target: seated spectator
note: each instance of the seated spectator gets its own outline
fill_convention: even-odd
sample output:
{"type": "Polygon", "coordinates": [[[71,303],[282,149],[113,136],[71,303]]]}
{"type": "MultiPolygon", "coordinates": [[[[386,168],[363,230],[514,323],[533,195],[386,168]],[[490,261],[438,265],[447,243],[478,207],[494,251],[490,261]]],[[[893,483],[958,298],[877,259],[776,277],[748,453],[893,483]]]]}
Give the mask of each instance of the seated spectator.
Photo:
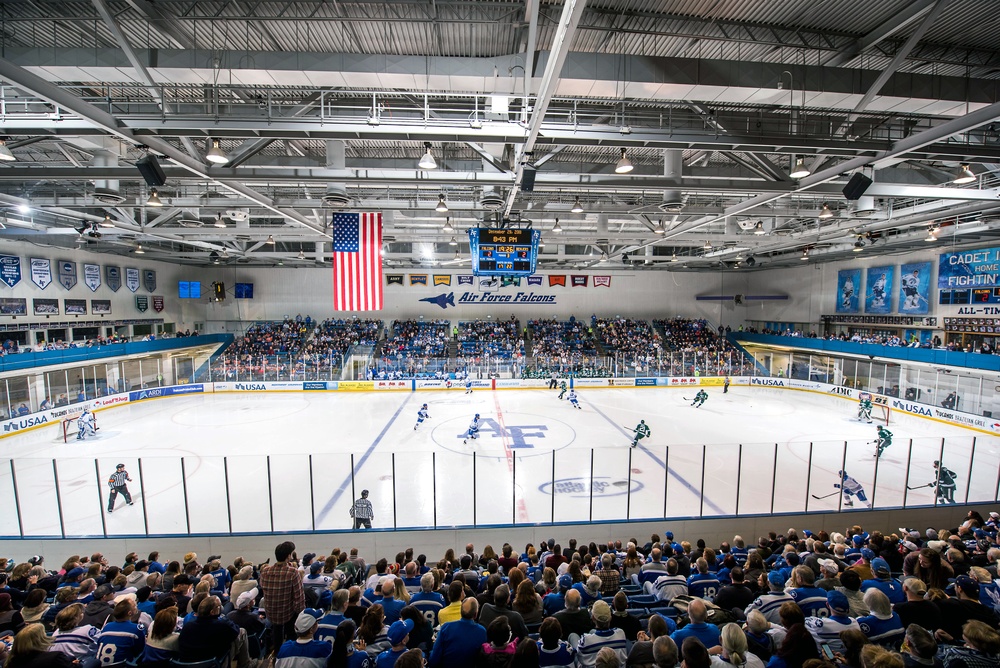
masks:
{"type": "Polygon", "coordinates": [[[539,630],[539,639],[537,643],[540,658],[539,665],[555,667],[576,667],[576,649],[563,639],[562,629],[557,618],[549,616],[544,619],[539,630]]]}
{"type": "Polygon", "coordinates": [[[828,644],[833,652],[843,652],[844,648],[840,638],[842,632],[850,630],[862,630],[858,622],[849,616],[850,606],[846,596],[840,592],[834,590],[827,593],[827,603],[828,615],[817,615],[805,618],[805,626],[812,635],[818,645],[828,644]]]}
{"type": "Polygon", "coordinates": [[[859,618],[858,623],[870,642],[894,650],[898,649],[904,635],[904,629],[898,614],[894,612],[888,598],[881,590],[872,588],[868,590],[864,595],[865,602],[871,611],[871,615],[859,618]]]}
{"type": "Polygon", "coordinates": [[[14,636],[13,643],[5,664],[3,668],[76,668],[74,661],[67,655],[60,651],[49,651],[52,642],[47,638],[43,625],[35,623],[27,625],[14,636]]]}
{"type": "Polygon", "coordinates": [[[27,593],[23,600],[20,612],[24,624],[41,622],[42,617],[48,609],[49,605],[46,601],[47,593],[45,589],[41,588],[36,588],[27,593]]]}
{"type": "MultiPolygon", "coordinates": [[[[266,628],[260,614],[253,609],[258,592],[255,588],[240,594],[235,603],[234,609],[227,615],[228,619],[238,627],[244,629],[249,637],[260,636],[266,628]]],[[[343,598],[346,603],[347,592],[343,591],[343,598]]]]}
{"type": "Polygon", "coordinates": [[[476,668],[507,668],[515,652],[517,643],[513,638],[512,630],[506,617],[498,616],[491,621],[487,628],[487,642],[481,645],[475,664],[476,668]]]}
{"type": "Polygon", "coordinates": [[[178,617],[176,608],[172,606],[156,612],[152,626],[149,632],[144,650],[141,656],[141,663],[165,663],[179,656],[180,647],[179,642],[180,635],[176,630],[178,617]]]}
{"type": "Polygon", "coordinates": [[[536,593],[535,589],[530,580],[524,579],[517,587],[514,600],[511,605],[513,611],[518,613],[527,627],[536,627],[541,623],[544,616],[541,597],[536,593]]]}
{"type": "Polygon", "coordinates": [[[772,624],[780,624],[780,608],[784,603],[794,601],[784,590],[785,579],[778,571],[772,571],[765,576],[761,576],[765,581],[769,589],[766,593],[762,593],[746,608],[745,613],[749,615],[750,611],[756,609],[772,624]]]}
{"type": "Polygon", "coordinates": [[[1000,653],[1000,636],[995,629],[978,620],[972,620],[963,625],[962,634],[963,646],[947,646],[939,654],[945,668],[974,668],[978,666],[996,666],[998,662],[997,657],[1000,653]]]}
{"type": "Polygon", "coordinates": [[[229,653],[237,661],[239,668],[256,668],[258,662],[249,658],[246,632],[221,615],[222,607],[220,599],[215,596],[208,596],[199,604],[195,618],[192,622],[184,624],[179,637],[179,646],[180,660],[188,662],[222,658],[229,653]]]}
{"type": "Polygon", "coordinates": [[[0,593],[0,633],[7,632],[16,634],[24,627],[24,621],[21,612],[13,607],[12,598],[9,593],[0,593]]]}
{"type": "Polygon", "coordinates": [[[581,597],[578,591],[571,589],[565,594],[565,608],[553,616],[559,621],[563,634],[562,639],[567,640],[571,634],[575,634],[579,637],[588,632],[593,628],[591,615],[585,610],[581,610],[581,597]]]}
{"type": "Polygon", "coordinates": [[[694,599],[689,604],[687,613],[690,620],[689,624],[670,634],[676,645],[682,646],[685,640],[690,637],[696,637],[705,647],[714,647],[719,644],[720,636],[720,629],[715,625],[707,622],[707,605],[700,599],[694,599]]]}
{"type": "Polygon", "coordinates": [[[434,668],[451,668],[455,666],[469,666],[474,664],[480,649],[487,639],[486,630],[474,620],[478,615],[478,600],[470,597],[461,603],[461,619],[443,625],[440,629],[432,651],[428,665],[434,668]]]}
{"type": "Polygon", "coordinates": [[[937,656],[938,645],[932,633],[917,624],[911,624],[906,627],[904,641],[902,649],[904,664],[905,668],[943,668],[943,663],[937,656]]]}
{"type": "Polygon", "coordinates": [[[611,628],[612,613],[609,605],[604,600],[597,600],[590,611],[594,626],[594,630],[581,636],[577,647],[578,655],[577,660],[581,668],[597,665],[597,655],[606,648],[612,650],[619,660],[619,665],[627,659],[627,643],[625,633],[621,628],[611,628]]]}
{"type": "Polygon", "coordinates": [[[318,625],[316,616],[307,611],[302,611],[297,617],[294,623],[296,638],[284,641],[278,651],[275,660],[274,668],[325,668],[332,651],[332,645],[328,642],[314,639],[314,635],[318,625]]]}
{"type": "Polygon", "coordinates": [[[631,615],[627,612],[628,606],[628,598],[624,592],[620,591],[613,597],[611,627],[620,629],[625,633],[626,639],[630,642],[635,642],[642,627],[639,619],[631,615]]]}
{"type": "Polygon", "coordinates": [[[739,666],[743,668],[764,668],[764,664],[759,657],[749,651],[746,636],[738,624],[730,623],[723,626],[721,633],[721,643],[722,649],[721,654],[712,657],[712,664],[718,668],[727,668],[731,666],[739,666]]]}
{"type": "Polygon", "coordinates": [[[82,624],[84,616],[84,606],[78,603],[74,603],[62,609],[56,617],[56,629],[52,636],[52,643],[48,651],[57,651],[65,654],[75,661],[95,656],[98,644],[97,639],[100,630],[93,626],[82,624]]]}
{"type": "Polygon", "coordinates": [[[943,623],[941,612],[935,602],[925,599],[926,585],[919,579],[915,577],[908,577],[903,582],[902,587],[906,597],[906,601],[892,607],[898,615],[903,626],[908,627],[912,624],[916,624],[932,633],[941,628],[943,623]]]}
{"type": "Polygon", "coordinates": [[[117,663],[135,660],[141,655],[145,647],[146,635],[146,630],[144,626],[131,621],[132,617],[138,612],[135,602],[130,598],[126,598],[114,605],[112,619],[103,625],[97,639],[98,645],[97,654],[101,657],[102,663],[117,663]]]}

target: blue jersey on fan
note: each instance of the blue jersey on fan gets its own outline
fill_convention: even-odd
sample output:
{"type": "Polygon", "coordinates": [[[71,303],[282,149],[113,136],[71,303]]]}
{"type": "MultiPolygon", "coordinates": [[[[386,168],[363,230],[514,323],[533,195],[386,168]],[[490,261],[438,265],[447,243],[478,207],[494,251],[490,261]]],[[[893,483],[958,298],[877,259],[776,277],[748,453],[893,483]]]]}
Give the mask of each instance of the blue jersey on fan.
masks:
{"type": "Polygon", "coordinates": [[[565,641],[559,641],[558,646],[553,649],[544,649],[541,639],[537,643],[539,654],[539,664],[540,668],[574,668],[576,665],[576,650],[565,641]]]}
{"type": "Polygon", "coordinates": [[[871,643],[894,649],[898,649],[904,638],[905,630],[898,614],[893,612],[891,617],[887,619],[881,619],[873,615],[858,618],[858,623],[862,631],[871,643]]]}
{"type": "Polygon", "coordinates": [[[696,574],[689,577],[687,582],[689,593],[692,596],[713,600],[721,587],[719,579],[710,572],[705,574],[696,574]]]}
{"type": "Polygon", "coordinates": [[[862,582],[860,590],[863,593],[873,588],[880,589],[889,599],[890,603],[895,604],[906,602],[906,597],[901,584],[894,580],[870,579],[862,582]]]}
{"type": "Polygon", "coordinates": [[[421,591],[411,597],[409,604],[417,608],[426,620],[430,622],[433,628],[438,625],[438,612],[447,605],[443,595],[437,592],[425,592],[421,591]]]}
{"type": "Polygon", "coordinates": [[[146,630],[144,625],[134,623],[130,621],[112,621],[105,624],[98,638],[98,645],[97,658],[103,664],[119,663],[132,660],[141,655],[145,646],[146,630]]]}
{"type": "Polygon", "coordinates": [[[814,616],[823,617],[829,616],[829,610],[827,607],[827,594],[826,590],[815,587],[800,587],[802,588],[791,589],[788,593],[801,609],[806,617],[814,616]]]}
{"type": "Polygon", "coordinates": [[[325,641],[313,640],[303,643],[296,640],[288,640],[282,644],[275,658],[275,668],[310,668],[316,666],[325,666],[332,652],[332,643],[325,641]]]}

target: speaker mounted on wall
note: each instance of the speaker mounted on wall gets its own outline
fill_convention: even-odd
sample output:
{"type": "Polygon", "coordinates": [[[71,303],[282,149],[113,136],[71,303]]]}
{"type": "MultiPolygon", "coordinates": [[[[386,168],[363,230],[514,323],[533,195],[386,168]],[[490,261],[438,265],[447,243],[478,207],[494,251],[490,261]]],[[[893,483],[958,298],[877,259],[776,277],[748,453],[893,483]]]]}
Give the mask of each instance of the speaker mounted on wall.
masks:
{"type": "Polygon", "coordinates": [[[873,183],[872,179],[859,172],[854,174],[842,191],[847,200],[855,201],[861,198],[865,192],[873,183]]]}
{"type": "Polygon", "coordinates": [[[135,163],[137,168],[143,177],[147,185],[153,187],[159,187],[166,184],[166,177],[155,155],[149,154],[135,163]]]}
{"type": "Polygon", "coordinates": [[[529,165],[525,165],[523,171],[521,189],[524,192],[533,192],[535,183],[536,169],[529,165]]]}

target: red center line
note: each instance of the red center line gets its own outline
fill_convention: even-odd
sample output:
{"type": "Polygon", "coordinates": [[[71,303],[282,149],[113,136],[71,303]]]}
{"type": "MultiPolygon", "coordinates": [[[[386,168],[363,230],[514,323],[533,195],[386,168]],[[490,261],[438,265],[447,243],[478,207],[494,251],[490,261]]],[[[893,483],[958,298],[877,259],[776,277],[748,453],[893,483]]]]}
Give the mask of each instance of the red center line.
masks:
{"type": "MultiPolygon", "coordinates": [[[[501,429],[501,436],[509,472],[513,475],[514,471],[514,454],[509,444],[502,411],[500,407],[497,391],[493,389],[493,395],[497,420],[501,429]]],[[[528,518],[526,506],[523,496],[517,500],[518,515],[521,520],[527,522],[528,518]]]]}

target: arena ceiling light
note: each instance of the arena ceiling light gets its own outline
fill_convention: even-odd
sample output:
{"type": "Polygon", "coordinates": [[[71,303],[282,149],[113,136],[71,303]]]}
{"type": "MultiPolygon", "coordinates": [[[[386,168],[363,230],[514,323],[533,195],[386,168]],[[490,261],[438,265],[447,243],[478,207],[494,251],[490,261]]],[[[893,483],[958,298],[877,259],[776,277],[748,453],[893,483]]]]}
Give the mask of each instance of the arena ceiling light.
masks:
{"type": "Polygon", "coordinates": [[[555,223],[552,229],[552,232],[556,233],[560,233],[563,231],[558,218],[555,218],[555,223]]]}
{"type": "Polygon", "coordinates": [[[213,224],[215,228],[225,228],[226,224],[224,219],[221,213],[218,213],[215,220],[213,224]]]}
{"type": "Polygon", "coordinates": [[[299,254],[298,252],[297,259],[300,260],[305,260],[305,256],[304,251],[300,249],[299,254]]]}
{"type": "Polygon", "coordinates": [[[923,240],[926,242],[936,242],[937,240],[936,233],[939,231],[938,228],[933,228],[933,227],[928,230],[928,236],[923,240]]]}
{"type": "Polygon", "coordinates": [[[676,253],[673,253],[671,258],[670,262],[677,262],[678,260],[676,253]]]}
{"type": "Polygon", "coordinates": [[[139,242],[134,250],[135,255],[136,254],[145,254],[145,252],[142,246],[139,242]]]}
{"type": "Polygon", "coordinates": [[[230,160],[229,156],[220,148],[220,144],[218,139],[212,139],[210,148],[206,154],[206,160],[217,165],[226,165],[230,160]]]}
{"type": "Polygon", "coordinates": [[[99,226],[105,228],[111,228],[115,227],[114,223],[111,218],[110,214],[106,213],[104,220],[100,222],[99,226]]]}
{"type": "Polygon", "coordinates": [[[426,141],[425,146],[426,151],[420,159],[418,163],[418,167],[423,170],[432,170],[437,168],[437,163],[431,152],[431,144],[426,141]]]}
{"type": "Polygon", "coordinates": [[[766,233],[763,222],[761,221],[757,221],[754,227],[753,234],[758,236],[763,235],[766,233]]]}
{"type": "Polygon", "coordinates": [[[834,214],[827,203],[824,203],[817,217],[820,219],[827,219],[832,218],[834,214]]]}
{"type": "Polygon", "coordinates": [[[795,161],[789,173],[790,178],[798,180],[806,177],[810,175],[811,171],[806,167],[802,158],[795,159],[795,161]]]}
{"type": "Polygon", "coordinates": [[[269,235],[266,240],[265,243],[272,246],[275,245],[275,241],[273,237],[273,235],[269,235]]]}
{"type": "Polygon", "coordinates": [[[865,244],[861,236],[858,236],[852,248],[852,252],[860,252],[864,249],[865,244]]]}
{"type": "Polygon", "coordinates": [[[666,231],[663,225],[662,220],[656,223],[653,229],[654,234],[659,235],[664,235],[666,231]]]}
{"type": "Polygon", "coordinates": [[[6,145],[6,139],[0,139],[0,160],[5,161],[16,161],[16,157],[12,153],[6,145]]]}
{"type": "Polygon", "coordinates": [[[448,212],[449,209],[445,200],[445,196],[442,192],[439,196],[439,200],[435,208],[436,212],[444,213],[448,212]]]}
{"type": "Polygon", "coordinates": [[[976,180],[976,175],[972,172],[968,163],[962,163],[952,183],[958,185],[971,183],[976,180]]]}
{"type": "Polygon", "coordinates": [[[629,173],[635,168],[626,155],[626,148],[621,148],[620,158],[615,167],[615,173],[620,174],[625,174],[629,173]]]}
{"type": "Polygon", "coordinates": [[[580,201],[579,196],[576,196],[574,203],[571,209],[571,212],[576,213],[583,213],[584,209],[580,201]]]}
{"type": "Polygon", "coordinates": [[[808,248],[804,248],[801,255],[800,260],[805,261],[809,260],[809,250],[808,248]]]}
{"type": "Polygon", "coordinates": [[[457,246],[458,244],[456,237],[452,236],[449,241],[448,244],[451,246],[457,246]]]}
{"type": "Polygon", "coordinates": [[[157,207],[162,207],[163,205],[162,201],[159,199],[158,194],[156,188],[152,188],[146,202],[146,206],[157,207]]]}
{"type": "Polygon", "coordinates": [[[444,225],[442,229],[445,233],[450,233],[455,231],[454,227],[450,224],[450,217],[447,217],[444,225]]]}

